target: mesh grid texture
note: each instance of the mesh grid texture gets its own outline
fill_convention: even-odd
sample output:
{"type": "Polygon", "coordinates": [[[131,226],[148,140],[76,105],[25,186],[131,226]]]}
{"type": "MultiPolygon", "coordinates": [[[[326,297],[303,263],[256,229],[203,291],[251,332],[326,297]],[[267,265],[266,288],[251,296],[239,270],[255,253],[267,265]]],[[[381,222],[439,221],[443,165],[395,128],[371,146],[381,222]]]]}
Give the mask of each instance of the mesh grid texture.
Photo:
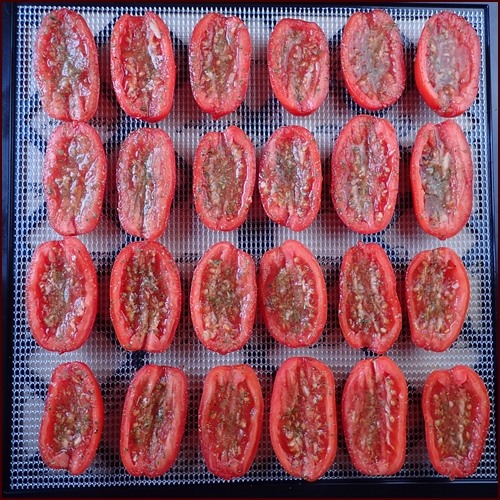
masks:
{"type": "MultiPolygon", "coordinates": [[[[346,229],[335,213],[328,191],[331,150],[338,133],[351,117],[365,112],[351,100],[341,80],[339,46],[343,26],[355,8],[234,7],[218,9],[223,14],[240,16],[248,26],[254,44],[249,89],[243,105],[233,113],[216,121],[199,110],[191,94],[188,73],[187,49],[193,26],[210,9],[187,7],[154,7],[171,31],[178,69],[173,112],[157,125],[171,135],[177,155],[177,188],[167,229],[159,241],[168,248],[180,268],[183,290],[183,311],[173,344],[164,354],[128,353],[117,342],[109,316],[109,278],[113,262],[121,248],[134,239],[121,230],[116,211],[116,193],[112,174],[120,144],[131,131],[147,124],[124,115],[114,96],[109,68],[109,39],[113,25],[122,13],[143,14],[143,7],[107,6],[72,7],[84,16],[97,42],[101,74],[101,96],[98,112],[90,122],[101,136],[109,163],[108,183],[101,221],[92,233],[80,237],[93,257],[99,277],[100,307],[90,339],[80,350],[60,355],[46,351],[35,343],[27,323],[24,288],[29,261],[38,243],[60,238],[49,226],[42,187],[42,170],[47,139],[58,123],[43,112],[33,77],[33,45],[40,19],[55,6],[19,6],[17,32],[15,163],[15,219],[13,365],[13,390],[11,488],[18,490],[76,486],[98,487],[210,483],[221,481],[207,471],[200,452],[197,431],[197,413],[204,376],[211,367],[222,364],[249,363],[259,374],[267,409],[260,448],[250,472],[236,482],[293,479],[284,472],[271,449],[267,419],[273,377],[279,365],[290,356],[310,355],[328,364],[335,375],[338,409],[343,385],[354,364],[371,353],[349,347],[341,335],[337,317],[339,271],[343,252],[358,241],[381,243],[396,271],[399,296],[403,299],[404,274],[412,258],[420,251],[444,245],[420,229],[413,213],[409,180],[409,159],[416,132],[424,123],[442,121],[425,105],[414,84],[412,65],[420,32],[436,8],[388,8],[403,36],[408,81],[403,96],[392,108],[374,114],[388,119],[395,127],[401,150],[400,187],[395,214],[386,231],[364,237],[346,229]],[[290,349],[276,343],[267,332],[259,316],[249,343],[240,351],[223,356],[204,349],[192,329],[187,306],[192,272],[207,247],[223,239],[250,253],[257,263],[264,252],[291,237],[302,241],[317,257],[326,278],[329,299],[328,322],[320,340],[310,348],[290,349]],[[320,148],[324,177],[321,211],[311,227],[297,234],[268,220],[257,197],[243,226],[227,234],[203,227],[194,210],[191,189],[191,171],[195,147],[205,132],[222,130],[232,124],[241,127],[256,144],[258,158],[267,139],[278,126],[300,124],[313,132],[320,148]],[[121,464],[118,449],[121,413],[127,387],[134,373],[147,362],[183,367],[190,384],[189,412],[180,453],[171,471],[155,480],[130,477],[121,464]],[[105,429],[93,464],[83,475],[75,477],[45,467],[38,452],[38,432],[51,373],[58,364],[75,359],[88,363],[99,381],[105,404],[105,429]],[[267,77],[266,46],[272,27],[283,17],[295,17],[316,22],[325,31],[331,51],[331,82],[328,97],[317,112],[305,118],[290,116],[273,96],[267,77]]],[[[399,365],[407,378],[409,389],[408,438],[405,465],[395,477],[410,480],[437,477],[427,455],[420,399],[424,380],[432,370],[464,363],[474,368],[486,383],[492,402],[491,422],[483,457],[473,478],[477,480],[497,478],[494,389],[493,314],[492,304],[489,160],[485,59],[486,29],[483,9],[457,9],[477,30],[482,48],[479,96],[465,114],[456,118],[471,146],[474,164],[474,206],[468,225],[457,235],[443,243],[458,252],[467,267],[471,284],[471,301],[462,334],[445,353],[429,353],[412,345],[406,317],[401,335],[388,354],[399,365]]],[[[352,466],[341,432],[335,464],[325,473],[325,479],[350,479],[362,477],[352,466]]]]}

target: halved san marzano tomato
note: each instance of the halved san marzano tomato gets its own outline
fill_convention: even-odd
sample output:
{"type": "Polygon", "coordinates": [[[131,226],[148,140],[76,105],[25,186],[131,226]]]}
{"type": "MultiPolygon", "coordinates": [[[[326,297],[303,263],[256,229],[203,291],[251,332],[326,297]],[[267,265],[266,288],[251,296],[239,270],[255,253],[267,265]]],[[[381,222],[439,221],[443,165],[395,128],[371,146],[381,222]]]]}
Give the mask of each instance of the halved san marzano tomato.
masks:
{"type": "Polygon", "coordinates": [[[296,231],[300,231],[308,227],[316,217],[320,207],[322,179],[321,164],[319,149],[313,135],[306,129],[300,126],[285,126],[276,130],[268,140],[263,150],[260,162],[259,181],[259,190],[262,203],[267,215],[275,222],[296,231]]]}
{"type": "Polygon", "coordinates": [[[477,373],[469,367],[460,365],[447,370],[438,370],[431,373],[426,380],[422,396],[422,406],[424,418],[427,448],[431,462],[436,471],[452,479],[471,476],[476,470],[480,462],[488,432],[490,415],[490,405],[488,393],[485,384],[477,373]]]}
{"type": "Polygon", "coordinates": [[[197,336],[205,347],[221,354],[225,354],[240,349],[248,340],[252,332],[256,312],[257,298],[256,271],[252,256],[241,250],[236,249],[231,243],[221,242],[215,244],[207,250],[194,271],[190,296],[190,306],[193,325],[197,336]]]}
{"type": "Polygon", "coordinates": [[[122,15],[113,27],[110,41],[111,73],[113,85],[118,102],[124,111],[133,118],[137,118],[150,122],[157,122],[164,119],[170,112],[172,108],[176,76],[176,69],[173,50],[169,31],[165,23],[159,16],[152,12],[147,12],[142,16],[122,15]]]}
{"type": "Polygon", "coordinates": [[[340,50],[342,74],[348,91],[356,103],[368,110],[379,110],[392,105],[400,98],[404,90],[406,79],[406,71],[404,63],[402,37],[396,24],[392,18],[387,12],[378,9],[368,12],[357,12],[350,16],[344,28],[340,50]]]}
{"type": "Polygon", "coordinates": [[[223,132],[210,132],[203,136],[196,149],[193,168],[193,193],[196,212],[203,223],[211,229],[216,230],[230,231],[239,227],[245,220],[252,201],[256,175],[256,165],[255,148],[252,142],[243,130],[235,126],[230,126],[223,132]]]}
{"type": "Polygon", "coordinates": [[[163,475],[171,468],[177,457],[184,432],[187,410],[187,398],[188,386],[187,379],[183,371],[177,368],[166,366],[148,365],[141,368],[134,377],[128,389],[124,404],[121,424],[120,443],[120,453],[122,461],[127,471],[134,476],[144,475],[151,478],[163,475]]]}
{"type": "Polygon", "coordinates": [[[182,296],[179,271],[171,255],[163,245],[154,241],[133,242],[123,248],[116,259],[112,269],[110,283],[110,307],[112,323],[121,346],[130,351],[142,350],[150,352],[164,352],[172,342],[180,317],[182,296]]]}
{"type": "Polygon", "coordinates": [[[479,38],[475,30],[466,19],[450,11],[443,11],[431,17],[424,26],[418,44],[415,62],[415,82],[420,93],[429,107],[439,115],[445,117],[455,117],[465,112],[472,104],[477,96],[479,84],[481,51],[479,38]]]}
{"type": "Polygon", "coordinates": [[[388,258],[382,247],[375,243],[364,244],[360,242],[357,245],[348,249],[343,258],[340,274],[339,322],[346,341],[354,348],[366,347],[378,354],[384,354],[396,341],[402,328],[402,319],[401,308],[396,289],[396,280],[394,271],[388,258]]]}
{"type": "Polygon", "coordinates": [[[270,411],[270,432],[272,446],[282,466],[289,474],[310,481],[318,480],[331,466],[335,458],[337,449],[337,425],[334,376],[328,366],[313,358],[307,357],[294,357],[286,360],[279,368],[273,386],[270,411]]]}
{"type": "Polygon", "coordinates": [[[271,33],[268,44],[268,67],[271,86],[274,94],[287,111],[296,116],[304,116],[309,115],[318,109],[325,99],[328,92],[330,75],[328,42],[322,29],[315,23],[297,19],[285,18],[278,22],[271,33]]]}
{"type": "Polygon", "coordinates": [[[90,334],[96,317],[98,296],[96,271],[91,257],[85,246],[76,237],[70,237],[63,240],[46,242],[37,247],[30,264],[27,277],[26,300],[29,325],[36,342],[45,349],[62,353],[78,349],[86,342],[90,334]]]}
{"type": "Polygon", "coordinates": [[[279,342],[290,347],[310,346],[318,340],[326,324],[327,310],[326,283],[321,268],[313,254],[300,242],[293,240],[287,240],[281,246],[269,250],[262,256],[258,281],[260,305],[266,327],[271,335],[279,342]]]}
{"type": "Polygon", "coordinates": [[[71,10],[65,8],[52,11],[43,17],[41,24],[37,32],[34,51],[34,58],[35,78],[39,89],[42,106],[45,112],[51,117],[59,120],[68,121],[76,120],[85,122],[91,119],[96,112],[99,98],[100,82],[97,49],[93,36],[84,18],[79,14],[71,10]]]}
{"type": "Polygon", "coordinates": [[[332,155],[332,173],[331,194],[334,207],[340,218],[349,229],[363,234],[376,233],[386,228],[390,221],[394,212],[398,190],[399,178],[399,148],[396,133],[391,123],[384,119],[366,115],[358,115],[350,120],[341,131],[335,143],[332,155]]]}
{"type": "Polygon", "coordinates": [[[420,128],[416,137],[411,156],[410,175],[414,209],[418,223],[424,231],[443,240],[456,235],[466,224],[472,211],[473,195],[473,167],[470,147],[462,130],[458,124],[450,119],[438,124],[429,123],[420,128]]]}
{"type": "Polygon", "coordinates": [[[141,128],[132,132],[121,145],[116,171],[116,179],[118,195],[118,212],[120,223],[127,233],[147,239],[157,239],[163,234],[167,226],[176,183],[176,166],[175,153],[172,142],[168,134],[161,129],[141,128]]]}
{"type": "Polygon", "coordinates": [[[75,361],[62,364],[56,367],[52,374],[47,396],[39,434],[39,450],[42,459],[47,466],[54,469],[65,469],[70,473],[75,475],[83,473],[89,466],[94,458],[102,435],[104,416],[103,401],[98,383],[90,368],[84,363],[75,361]]]}
{"type": "Polygon", "coordinates": [[[255,372],[249,365],[219,366],[211,369],[205,378],[199,410],[199,434],[201,450],[208,469],[212,473],[221,478],[227,480],[242,476],[247,473],[255,457],[259,444],[262,431],[263,407],[263,400],[260,383],[255,372]]]}
{"type": "Polygon", "coordinates": [[[356,469],[364,475],[392,475],[400,470],[404,462],[406,450],[406,424],[408,401],[408,390],[404,375],[398,366],[387,356],[361,360],[355,365],[348,378],[344,387],[341,406],[343,429],[349,455],[356,469]]]}

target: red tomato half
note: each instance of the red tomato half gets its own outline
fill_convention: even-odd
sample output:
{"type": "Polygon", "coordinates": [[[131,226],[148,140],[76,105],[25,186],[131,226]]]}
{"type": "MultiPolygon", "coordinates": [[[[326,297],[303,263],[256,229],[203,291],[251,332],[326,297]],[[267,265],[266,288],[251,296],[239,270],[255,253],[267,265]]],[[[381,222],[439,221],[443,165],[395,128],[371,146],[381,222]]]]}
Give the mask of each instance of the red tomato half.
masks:
{"type": "Polygon", "coordinates": [[[227,17],[213,12],[207,14],[198,22],[193,31],[189,49],[189,63],[190,79],[193,96],[199,107],[216,119],[235,111],[244,100],[248,86],[252,47],[251,39],[247,27],[241,19],[235,16],[227,17]]]}
{"type": "Polygon", "coordinates": [[[188,383],[184,372],[177,368],[166,366],[148,365],[141,368],[134,377],[127,392],[124,405],[121,425],[120,442],[120,452],[122,461],[127,471],[134,476],[144,475],[151,478],[163,475],[171,468],[177,457],[184,432],[187,410],[188,383]]]}
{"type": "Polygon", "coordinates": [[[263,400],[260,383],[254,370],[249,365],[237,365],[233,366],[220,366],[211,369],[205,379],[199,410],[199,434],[201,449],[208,470],[220,478],[228,480],[233,478],[240,477],[247,473],[255,457],[261,437],[263,413],[263,400]]]}
{"type": "Polygon", "coordinates": [[[39,345],[48,350],[62,353],[78,349],[86,342],[90,334],[96,317],[98,296],[96,271],[91,257],[85,246],[76,238],[70,237],[63,240],[42,243],[35,251],[28,271],[26,293],[28,320],[33,336],[39,345]]]}
{"type": "Polygon", "coordinates": [[[256,166],[255,147],[244,131],[235,126],[231,126],[223,132],[209,132],[202,138],[197,147],[194,160],[193,171],[193,192],[196,211],[201,221],[209,228],[215,230],[231,231],[239,227],[245,220],[252,201],[256,175],[256,166]]]}
{"type": "Polygon", "coordinates": [[[175,153],[172,142],[167,133],[160,129],[142,128],[132,132],[121,145],[116,171],[116,179],[118,195],[118,212],[121,225],[127,233],[147,239],[157,239],[163,234],[167,226],[176,183],[176,166],[175,153]]]}
{"type": "Polygon", "coordinates": [[[278,22],[271,33],[268,44],[268,67],[271,86],[274,94],[287,111],[296,116],[304,116],[309,115],[318,109],[325,99],[329,88],[329,51],[327,39],[322,29],[316,23],[295,19],[285,18],[278,22]]]}
{"type": "Polygon", "coordinates": [[[425,383],[422,398],[422,406],[424,418],[427,447],[431,463],[438,473],[445,475],[451,479],[471,476],[476,471],[482,455],[488,431],[490,415],[490,405],[488,393],[484,383],[477,373],[469,367],[458,365],[449,370],[438,370],[431,373],[425,383]]]}
{"type": "Polygon", "coordinates": [[[424,26],[418,44],[415,62],[415,82],[420,93],[429,107],[439,115],[445,117],[455,117],[465,112],[472,104],[477,96],[479,84],[481,51],[479,38],[475,30],[464,18],[449,11],[443,11],[431,17],[424,26]]]}
{"type": "Polygon", "coordinates": [[[151,122],[157,122],[164,119],[171,111],[173,100],[176,76],[176,69],[173,50],[169,31],[166,25],[160,17],[152,12],[147,12],[142,16],[122,15],[113,27],[110,41],[111,71],[113,85],[117,99],[121,107],[129,116],[151,122]]]}
{"type": "Polygon", "coordinates": [[[391,123],[384,119],[365,115],[358,115],[347,123],[336,140],[332,154],[332,174],[331,195],[335,209],[340,218],[349,229],[364,234],[376,233],[386,228],[394,214],[399,182],[399,148],[396,133],[391,123]]]}
{"type": "Polygon", "coordinates": [[[35,78],[39,89],[42,106],[45,112],[52,118],[65,121],[73,120],[86,122],[92,118],[96,112],[99,98],[100,82],[97,49],[93,36],[85,20],[82,16],[71,10],[63,8],[55,10],[44,16],[36,37],[34,51],[34,58],[35,78]]]}
{"type": "Polygon", "coordinates": [[[379,110],[392,105],[400,98],[404,90],[406,79],[406,71],[404,63],[402,37],[396,24],[389,14],[381,10],[374,10],[369,12],[357,12],[351,15],[344,28],[340,50],[342,74],[348,90],[351,96],[357,104],[369,110],[379,110]]]}
{"type": "Polygon", "coordinates": [[[460,126],[450,119],[439,124],[428,123],[418,130],[412,152],[410,172],[414,210],[418,223],[424,231],[443,240],[456,235],[466,224],[472,211],[473,189],[473,168],[471,152],[468,142],[460,126]]]}
{"type": "Polygon", "coordinates": [[[337,425],[334,377],[328,366],[317,360],[309,357],[294,357],[286,360],[279,369],[275,378],[271,400],[270,417],[270,432],[272,446],[282,466],[289,474],[310,481],[316,481],[332,466],[337,450],[337,425]]]}
{"type": "Polygon", "coordinates": [[[83,473],[89,466],[93,460],[102,435],[104,415],[103,401],[98,383],[90,368],[82,362],[69,362],[57,366],[53,372],[47,396],[39,434],[39,450],[42,459],[47,466],[54,469],[64,469],[75,475],[83,473]]]}
{"type": "Polygon", "coordinates": [[[181,309],[181,285],[179,271],[171,255],[163,245],[154,241],[143,241],[129,244],[121,250],[112,268],[110,284],[110,307],[112,323],[121,346],[130,351],[142,350],[150,352],[164,352],[172,342],[179,321],[181,309]]]}
{"type": "Polygon", "coordinates": [[[261,259],[258,283],[261,309],[266,326],[271,335],[279,342],[290,347],[310,346],[318,340],[326,324],[327,309],[326,285],[322,271],[314,255],[300,242],[293,240],[287,240],[281,246],[267,251],[261,259]]]}
{"type": "Polygon", "coordinates": [[[300,231],[308,227],[316,217],[320,207],[321,199],[322,176],[320,155],[318,147],[313,135],[305,128],[298,126],[286,126],[278,129],[271,135],[264,148],[260,161],[259,184],[259,190],[263,206],[268,216],[275,222],[296,231],[300,231]]]}
{"type": "Polygon", "coordinates": [[[405,377],[397,365],[388,357],[383,356],[362,360],[355,365],[348,378],[344,387],[341,410],[344,434],[350,458],[358,471],[367,475],[389,475],[397,473],[403,465],[406,451],[406,424],[408,401],[408,391],[405,377]]]}
{"type": "Polygon", "coordinates": [[[375,243],[364,244],[360,242],[356,246],[351,248],[345,253],[342,263],[340,274],[340,285],[339,318],[341,329],[346,340],[352,347],[359,348],[366,347],[378,354],[384,354],[396,341],[402,328],[402,319],[401,308],[396,289],[396,280],[394,271],[388,258],[382,247],[375,243]]]}

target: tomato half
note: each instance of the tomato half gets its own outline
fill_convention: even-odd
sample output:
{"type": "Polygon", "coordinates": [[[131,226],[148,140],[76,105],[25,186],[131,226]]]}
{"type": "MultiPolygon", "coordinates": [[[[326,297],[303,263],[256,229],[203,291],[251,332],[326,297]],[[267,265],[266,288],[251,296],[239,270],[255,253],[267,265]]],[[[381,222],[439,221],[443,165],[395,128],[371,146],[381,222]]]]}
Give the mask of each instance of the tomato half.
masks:
{"type": "Polygon", "coordinates": [[[455,117],[465,112],[473,103],[478,93],[480,70],[481,51],[479,38],[475,30],[466,19],[450,11],[443,11],[431,17],[424,26],[418,43],[415,64],[415,82],[420,93],[429,107],[439,115],[445,117],[455,117]]]}
{"type": "Polygon", "coordinates": [[[52,374],[47,396],[39,434],[39,450],[42,459],[47,466],[54,469],[65,469],[70,473],[75,475],[83,473],[89,466],[94,458],[102,435],[104,416],[103,401],[98,383],[91,369],[84,363],[75,361],[62,364],[56,367],[52,374]]]}
{"type": "Polygon", "coordinates": [[[437,472],[452,479],[467,477],[474,474],[481,459],[488,431],[490,415],[490,405],[488,393],[485,384],[477,373],[469,367],[460,365],[447,370],[438,370],[431,373],[425,383],[422,396],[422,406],[424,418],[427,448],[431,462],[437,472]]]}
{"type": "Polygon", "coordinates": [[[281,246],[269,250],[262,256],[258,281],[260,306],[265,324],[270,334],[279,342],[290,347],[310,346],[318,340],[326,324],[327,310],[326,284],[321,268],[313,254],[300,242],[293,240],[287,240],[281,246]]]}
{"type": "Polygon", "coordinates": [[[180,317],[182,296],[179,271],[171,255],[163,245],[154,241],[133,242],[122,249],[116,259],[112,269],[110,283],[110,307],[112,323],[121,346],[130,351],[142,350],[150,352],[164,352],[172,342],[180,317]]]}
{"type": "Polygon", "coordinates": [[[85,246],[76,237],[70,237],[63,240],[45,242],[38,246],[32,258],[27,276],[26,299],[28,320],[32,334],[39,345],[48,350],[62,353],[78,349],[86,342],[91,332],[96,316],[98,304],[97,274],[91,257],[85,246]]]}
{"type": "Polygon", "coordinates": [[[343,258],[340,273],[339,319],[342,332],[347,342],[354,348],[361,348],[366,347],[378,354],[384,354],[396,341],[402,328],[402,319],[401,308],[396,289],[396,277],[389,259],[381,246],[375,243],[364,244],[360,242],[357,245],[348,249],[343,258]]]}
{"type": "Polygon", "coordinates": [[[349,455],[356,469],[364,475],[392,475],[400,470],[404,462],[406,450],[406,423],[408,403],[408,390],[404,375],[398,366],[387,356],[364,359],[355,365],[347,380],[343,391],[341,408],[343,429],[349,455]]]}
{"type": "Polygon", "coordinates": [[[107,166],[106,157],[100,137],[94,128],[84,122],[73,122],[59,125],[54,131],[49,139],[44,164],[43,183],[49,220],[52,228],[61,235],[70,236],[87,233],[93,230],[98,224],[101,214],[107,174],[107,166]]]}
{"type": "Polygon", "coordinates": [[[84,18],[79,14],[71,10],[65,8],[52,11],[44,16],[36,35],[34,51],[34,61],[35,77],[40,94],[43,109],[52,118],[65,121],[88,121],[93,117],[97,109],[100,88],[100,81],[97,48],[92,34],[84,18]]]}
{"type": "Polygon", "coordinates": [[[366,115],[358,115],[350,120],[341,131],[335,143],[332,155],[332,173],[331,194],[334,207],[340,218],[349,229],[364,234],[376,233],[386,228],[394,213],[399,184],[399,146],[395,131],[391,123],[384,119],[366,115]]]}
{"type": "Polygon", "coordinates": [[[316,23],[304,21],[299,19],[284,18],[279,21],[274,28],[269,38],[267,55],[269,76],[272,89],[276,97],[289,113],[298,116],[310,115],[318,109],[325,99],[329,88],[330,61],[328,43],[324,32],[316,23]]]}
{"type": "Polygon", "coordinates": [[[300,126],[286,126],[278,129],[271,135],[263,150],[260,162],[259,181],[259,191],[263,206],[268,216],[275,222],[296,231],[300,231],[308,227],[316,217],[320,208],[321,198],[322,177],[320,153],[313,135],[306,129],[300,126]]]}
{"type": "Polygon", "coordinates": [[[262,431],[263,407],[263,400],[260,383],[254,370],[248,365],[219,366],[211,369],[205,379],[199,410],[199,434],[201,450],[208,469],[212,473],[221,478],[227,480],[242,476],[247,473],[255,457],[259,444],[262,431]]]}
{"type": "Polygon", "coordinates": [[[255,148],[252,142],[243,130],[235,126],[230,126],[223,132],[210,132],[203,136],[196,149],[193,167],[193,193],[196,212],[203,223],[212,230],[230,231],[236,229],[245,221],[251,204],[256,175],[256,165],[255,148]]]}
{"type": "Polygon", "coordinates": [[[129,116],[151,122],[157,122],[164,119],[170,113],[173,103],[176,75],[176,67],[170,35],[168,28],[162,19],[153,12],[147,12],[142,16],[122,15],[113,27],[110,40],[111,72],[113,85],[117,99],[121,107],[129,116]]]}
{"type": "Polygon", "coordinates": [[[127,471],[134,476],[144,475],[151,478],[163,475],[171,468],[177,457],[184,432],[187,410],[188,383],[186,376],[182,370],[170,366],[145,365],[135,375],[128,389],[124,404],[121,424],[120,443],[120,453],[122,461],[127,471]]]}
{"type": "Polygon", "coordinates": [[[193,324],[196,334],[205,347],[221,354],[226,354],[240,349],[248,340],[252,332],[256,312],[257,298],[256,271],[252,256],[241,250],[236,249],[230,242],[220,242],[212,246],[207,250],[194,271],[190,296],[190,307],[193,324]]]}
{"type": "Polygon", "coordinates": [[[212,12],[205,15],[196,25],[192,34],[189,49],[189,65],[190,79],[193,96],[199,107],[216,119],[226,115],[236,110],[244,100],[248,86],[252,46],[250,35],[247,27],[241,19],[235,16],[228,17],[212,12]]]}
{"type": "Polygon", "coordinates": [[[273,387],[270,410],[270,433],[272,446],[283,468],[291,475],[310,481],[318,480],[331,466],[335,458],[337,449],[337,425],[334,376],[328,366],[313,358],[307,357],[294,357],[286,360],[280,367],[276,375],[273,387]]]}
{"type": "Polygon", "coordinates": [[[416,137],[411,156],[410,175],[414,209],[418,223],[425,232],[443,240],[456,235],[466,224],[472,211],[473,195],[473,167],[470,147],[462,130],[458,124],[451,120],[437,124],[429,123],[420,128],[416,137]]]}
{"type": "Polygon", "coordinates": [[[118,195],[118,213],[120,222],[125,231],[132,235],[154,240],[160,237],[165,231],[168,221],[176,183],[176,166],[175,153],[172,142],[168,134],[161,129],[141,128],[132,132],[121,145],[116,170],[116,179],[118,195]]]}

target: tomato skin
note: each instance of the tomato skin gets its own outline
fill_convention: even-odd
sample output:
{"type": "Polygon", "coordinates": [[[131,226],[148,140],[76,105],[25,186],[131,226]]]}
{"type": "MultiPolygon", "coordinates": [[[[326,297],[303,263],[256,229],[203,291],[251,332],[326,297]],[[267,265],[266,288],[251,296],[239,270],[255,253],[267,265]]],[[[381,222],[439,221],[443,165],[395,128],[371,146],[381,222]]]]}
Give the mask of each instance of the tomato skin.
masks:
{"type": "Polygon", "coordinates": [[[391,475],[397,473],[403,465],[406,451],[406,423],[408,403],[408,390],[404,375],[394,361],[385,356],[360,360],[352,370],[344,387],[341,408],[343,429],[349,455],[356,469],[364,475],[391,475]]]}
{"type": "Polygon", "coordinates": [[[152,12],[147,12],[142,16],[122,15],[113,27],[110,40],[110,58],[112,81],[117,99],[123,111],[133,118],[141,119],[147,122],[156,123],[166,118],[172,109],[176,77],[176,67],[170,33],[167,26],[159,16],[152,12]]]}
{"type": "Polygon", "coordinates": [[[44,16],[36,35],[34,51],[34,61],[35,77],[40,94],[43,109],[52,118],[64,121],[80,121],[85,122],[91,119],[96,112],[99,99],[100,81],[97,48],[94,38],[84,18],[79,14],[69,9],[64,8],[55,10],[44,16]]]}
{"type": "Polygon", "coordinates": [[[260,441],[262,430],[263,409],[264,405],[260,383],[254,370],[248,365],[238,365],[218,366],[211,369],[206,376],[199,408],[199,435],[201,450],[208,469],[212,473],[221,478],[227,480],[242,476],[247,473],[255,457],[260,441]]]}
{"type": "Polygon", "coordinates": [[[462,230],[469,218],[472,210],[473,198],[473,165],[470,147],[460,126],[452,120],[447,120],[438,124],[429,123],[420,128],[416,137],[412,152],[410,168],[410,176],[414,209],[417,220],[420,226],[425,232],[442,240],[452,237],[462,230]]]}
{"type": "Polygon", "coordinates": [[[45,242],[38,246],[32,258],[28,272],[26,290],[26,301],[28,320],[31,331],[37,343],[45,349],[61,353],[72,351],[81,347],[89,338],[97,312],[98,304],[97,274],[91,257],[85,246],[76,237],[69,237],[62,240],[45,242]]]}
{"type": "Polygon", "coordinates": [[[328,366],[311,357],[293,357],[288,359],[280,366],[274,381],[270,410],[270,432],[272,446],[283,468],[291,475],[312,482],[323,476],[333,463],[337,449],[337,425],[334,377],[328,366]]]}
{"type": "Polygon", "coordinates": [[[481,459],[488,431],[490,415],[490,403],[488,394],[485,384],[476,372],[467,366],[459,365],[447,370],[436,370],[428,376],[424,386],[422,397],[422,407],[425,425],[426,441],[430,460],[437,472],[452,479],[468,477],[475,472],[481,459]]]}
{"type": "Polygon", "coordinates": [[[462,17],[450,11],[443,11],[431,17],[425,24],[418,43],[415,64],[415,80],[418,90],[429,107],[438,115],[449,118],[458,116],[466,111],[472,104],[477,96],[479,85],[481,51],[479,38],[474,28],[462,17]],[[440,67],[446,70],[446,76],[439,72],[440,67]]]}
{"type": "Polygon", "coordinates": [[[94,458],[102,435],[104,416],[103,401],[98,383],[91,369],[84,363],[75,361],[62,364],[54,369],[45,402],[45,408],[42,418],[39,436],[39,450],[42,459],[47,466],[54,469],[66,469],[70,474],[77,475],[83,473],[89,466],[94,458]]]}
{"type": "Polygon", "coordinates": [[[189,65],[190,79],[193,96],[201,110],[210,114],[215,120],[236,110],[244,100],[248,85],[252,48],[252,44],[248,28],[242,20],[235,16],[228,17],[212,12],[205,15],[196,25],[192,33],[189,50],[189,65]],[[212,67],[209,63],[218,56],[219,57],[212,67]]]}

